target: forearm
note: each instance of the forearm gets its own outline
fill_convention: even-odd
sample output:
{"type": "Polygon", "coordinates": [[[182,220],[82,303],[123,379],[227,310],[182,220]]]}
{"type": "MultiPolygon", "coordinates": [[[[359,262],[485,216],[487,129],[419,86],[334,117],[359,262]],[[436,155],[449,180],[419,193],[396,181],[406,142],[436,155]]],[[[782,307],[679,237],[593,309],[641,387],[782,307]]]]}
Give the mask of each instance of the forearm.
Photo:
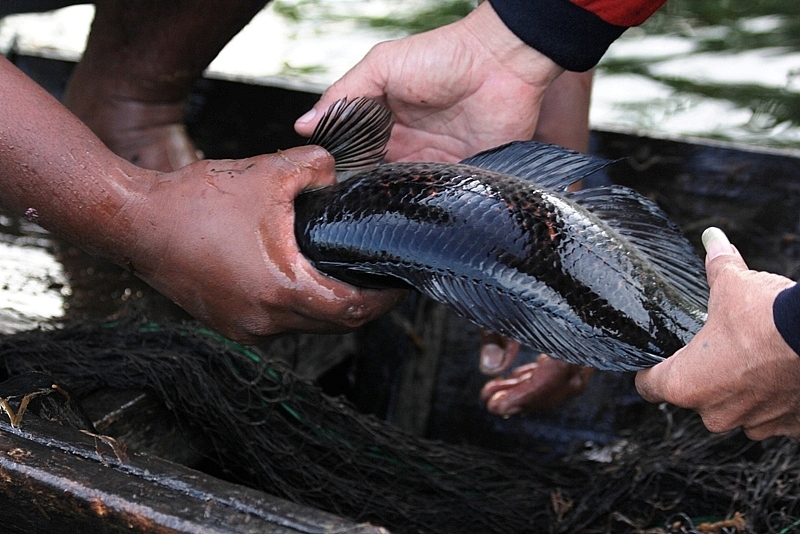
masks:
{"type": "Polygon", "coordinates": [[[294,199],[303,189],[323,187],[335,182],[333,158],[320,147],[300,147],[244,160],[201,160],[168,174],[140,169],[111,153],[78,119],[0,56],[0,205],[23,215],[98,256],[127,267],[194,316],[234,340],[253,343],[282,331],[340,331],[358,326],[381,315],[399,303],[402,293],[362,290],[340,283],[316,271],[300,252],[294,239],[294,199]]]}
{"type": "Polygon", "coordinates": [[[134,198],[140,198],[144,172],[113,154],[83,124],[47,93],[4,58],[0,56],[0,205],[75,243],[93,253],[119,263],[124,261],[122,256],[125,245],[122,240],[131,228],[131,221],[124,220],[123,207],[134,198]]]}

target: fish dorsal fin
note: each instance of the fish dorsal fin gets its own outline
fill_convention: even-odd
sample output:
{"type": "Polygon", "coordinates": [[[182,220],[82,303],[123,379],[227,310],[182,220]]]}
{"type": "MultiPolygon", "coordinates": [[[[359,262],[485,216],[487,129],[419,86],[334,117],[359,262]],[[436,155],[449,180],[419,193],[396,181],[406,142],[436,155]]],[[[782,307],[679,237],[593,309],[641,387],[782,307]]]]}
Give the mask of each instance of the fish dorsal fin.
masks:
{"type": "Polygon", "coordinates": [[[308,143],[323,147],[334,157],[337,171],[355,171],[375,166],[384,158],[393,123],[390,111],[378,102],[364,97],[360,97],[349,101],[345,99],[339,100],[329,107],[316,127],[308,143]]]}
{"type": "Polygon", "coordinates": [[[534,141],[515,141],[478,153],[460,163],[526,179],[550,190],[560,191],[565,190],[568,186],[605,167],[614,161],[595,157],[558,146],[534,141]]]}
{"type": "Polygon", "coordinates": [[[657,204],[633,190],[622,186],[606,186],[567,193],[566,196],[600,218],[639,249],[651,261],[653,265],[673,286],[681,295],[701,309],[706,309],[709,292],[703,263],[688,240],[657,204]]]}

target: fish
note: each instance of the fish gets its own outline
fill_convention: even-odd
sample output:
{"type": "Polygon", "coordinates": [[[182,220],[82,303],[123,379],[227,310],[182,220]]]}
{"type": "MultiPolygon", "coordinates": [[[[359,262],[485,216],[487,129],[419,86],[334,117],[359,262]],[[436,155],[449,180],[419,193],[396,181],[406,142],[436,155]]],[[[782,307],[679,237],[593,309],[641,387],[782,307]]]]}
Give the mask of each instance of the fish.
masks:
{"type": "Polygon", "coordinates": [[[332,186],[306,191],[295,198],[295,236],[301,251],[319,271],[344,282],[364,288],[411,288],[444,304],[471,321],[566,362],[611,371],[634,371],[654,366],[681,348],[697,333],[707,319],[708,287],[703,263],[678,227],[657,204],[630,188],[612,185],[569,191],[568,186],[614,163],[608,160],[536,141],[516,141],[481,152],[458,163],[424,162],[383,162],[393,122],[390,111],[372,99],[340,100],[329,108],[308,141],[331,152],[342,179],[332,186]]]}

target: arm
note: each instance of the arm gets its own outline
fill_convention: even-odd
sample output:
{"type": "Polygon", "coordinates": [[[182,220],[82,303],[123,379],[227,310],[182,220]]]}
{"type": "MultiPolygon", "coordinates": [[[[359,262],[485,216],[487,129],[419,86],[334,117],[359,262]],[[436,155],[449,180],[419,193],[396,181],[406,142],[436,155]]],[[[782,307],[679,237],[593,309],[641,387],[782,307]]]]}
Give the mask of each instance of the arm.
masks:
{"type": "Polygon", "coordinates": [[[194,83],[231,38],[265,5],[267,0],[173,0],[162,2],[147,0],[104,0],[95,2],[94,18],[82,58],[73,71],[64,94],[64,105],[79,118],[114,152],[140,167],[164,171],[174,170],[202,158],[183,126],[186,104],[194,83]]]}
{"type": "Polygon", "coordinates": [[[3,206],[13,211],[105,258],[120,263],[123,257],[114,250],[126,246],[117,241],[125,237],[120,230],[130,226],[130,221],[121,220],[122,207],[144,195],[147,175],[143,171],[115,156],[103,146],[87,128],[65,110],[41,88],[30,80],[0,55],[0,186],[3,206]]]}
{"type": "Polygon", "coordinates": [[[721,433],[741,426],[751,439],[764,439],[778,434],[800,438],[800,357],[785,340],[776,326],[776,320],[797,333],[800,323],[789,324],[782,321],[795,321],[800,315],[800,309],[793,308],[781,319],[777,314],[776,296],[796,294],[794,282],[782,276],[749,270],[739,253],[718,229],[704,234],[707,255],[706,262],[708,278],[711,290],[707,323],[686,347],[653,368],[637,373],[636,386],[643,397],[650,402],[666,401],[698,412],[709,430],[721,433]]]}
{"type": "Polygon", "coordinates": [[[318,274],[297,249],[293,229],[293,199],[303,188],[326,186],[334,181],[332,157],[320,148],[302,147],[277,154],[237,161],[201,161],[168,174],[141,169],[114,155],[76,118],[4,58],[0,58],[0,204],[98,256],[128,268],[197,317],[229,337],[249,343],[283,330],[334,331],[352,328],[387,311],[403,294],[392,292],[361,291],[318,274]]]}

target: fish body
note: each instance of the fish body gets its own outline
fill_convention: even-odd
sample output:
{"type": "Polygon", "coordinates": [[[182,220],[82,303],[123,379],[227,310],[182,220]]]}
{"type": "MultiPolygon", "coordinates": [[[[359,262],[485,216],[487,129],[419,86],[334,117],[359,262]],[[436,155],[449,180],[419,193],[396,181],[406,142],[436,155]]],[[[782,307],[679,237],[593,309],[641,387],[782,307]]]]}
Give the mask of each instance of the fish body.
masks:
{"type": "Polygon", "coordinates": [[[306,192],[296,198],[296,237],[302,251],[320,271],[361,287],[396,287],[409,286],[449,306],[472,321],[566,361],[611,370],[634,370],[650,367],[684,346],[704,323],[707,292],[702,264],[676,227],[655,204],[631,190],[616,186],[567,193],[565,186],[606,165],[606,161],[536,142],[516,142],[480,154],[459,164],[425,162],[384,164],[361,170],[332,187],[306,192]]]}

